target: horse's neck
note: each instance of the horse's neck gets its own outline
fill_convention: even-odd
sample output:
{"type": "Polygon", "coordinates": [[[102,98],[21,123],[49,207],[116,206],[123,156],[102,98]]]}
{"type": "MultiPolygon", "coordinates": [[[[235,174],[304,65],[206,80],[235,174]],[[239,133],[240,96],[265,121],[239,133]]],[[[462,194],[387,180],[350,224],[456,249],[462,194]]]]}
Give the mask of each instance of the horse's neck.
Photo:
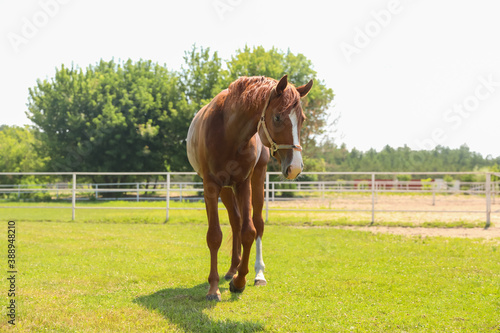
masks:
{"type": "Polygon", "coordinates": [[[226,131],[230,138],[235,144],[239,145],[247,143],[257,132],[257,126],[261,116],[264,103],[260,103],[255,105],[249,106],[241,102],[236,104],[232,109],[228,110],[225,118],[227,119],[226,126],[226,131]]]}

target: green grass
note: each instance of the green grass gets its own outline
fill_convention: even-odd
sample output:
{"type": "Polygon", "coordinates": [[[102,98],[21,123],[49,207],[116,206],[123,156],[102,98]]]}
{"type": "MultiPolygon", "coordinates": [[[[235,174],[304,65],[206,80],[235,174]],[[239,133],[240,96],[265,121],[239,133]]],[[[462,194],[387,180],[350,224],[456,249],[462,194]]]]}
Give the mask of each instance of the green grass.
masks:
{"type": "MultiPolygon", "coordinates": [[[[226,282],[221,282],[222,303],[205,302],[209,261],[209,253],[205,240],[206,226],[198,224],[161,224],[17,222],[18,260],[18,332],[245,332],[261,331],[282,332],[498,332],[500,321],[500,240],[405,237],[326,228],[300,228],[278,225],[267,226],[264,241],[267,287],[248,286],[242,295],[231,295],[226,282]]],[[[229,268],[229,226],[222,226],[225,238],[219,254],[219,271],[221,275],[229,268]]],[[[0,249],[7,249],[6,237],[0,237],[0,249]]],[[[0,331],[7,327],[5,316],[0,325],[0,331]]],[[[2,290],[8,289],[3,278],[2,290]]],[[[2,223],[5,234],[8,228],[2,223]]]]}
{"type": "MultiPolygon", "coordinates": [[[[371,212],[331,212],[307,211],[290,213],[287,209],[291,206],[284,206],[284,210],[270,211],[268,225],[337,226],[365,226],[369,225],[378,226],[421,227],[443,227],[450,228],[463,227],[467,228],[484,227],[485,223],[481,218],[472,219],[444,220],[439,219],[425,222],[412,221],[411,217],[416,214],[409,213],[410,220],[400,220],[392,217],[393,213],[376,213],[376,222],[371,224],[371,212]]],[[[119,201],[85,201],[77,203],[76,216],[75,222],[94,223],[114,223],[163,224],[166,219],[165,201],[149,202],[119,201]],[[160,208],[156,210],[147,209],[108,209],[112,207],[147,208],[160,208]]],[[[71,222],[72,214],[71,203],[65,202],[12,202],[0,201],[0,213],[5,220],[28,221],[34,221],[71,222]],[[44,208],[18,208],[21,207],[54,207],[50,209],[44,208]]],[[[186,223],[193,224],[206,224],[206,216],[204,202],[178,202],[170,201],[169,223],[182,224],[186,223]],[[188,207],[189,211],[181,209],[188,207]]],[[[222,224],[228,224],[227,214],[221,212],[220,216],[222,224]]],[[[271,208],[280,208],[279,203],[274,203],[271,208]]],[[[224,208],[221,202],[218,207],[224,208]]],[[[304,207],[307,203],[299,203],[304,207]]]]}

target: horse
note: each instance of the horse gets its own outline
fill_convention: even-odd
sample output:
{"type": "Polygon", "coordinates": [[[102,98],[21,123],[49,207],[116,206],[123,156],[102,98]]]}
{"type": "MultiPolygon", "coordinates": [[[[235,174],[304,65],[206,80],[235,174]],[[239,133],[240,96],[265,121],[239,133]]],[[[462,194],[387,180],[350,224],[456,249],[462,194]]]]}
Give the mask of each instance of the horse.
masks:
{"type": "Polygon", "coordinates": [[[218,207],[219,196],[227,210],[233,235],[231,265],[225,276],[226,280],[230,281],[229,288],[232,293],[242,293],[245,287],[251,246],[256,242],[255,285],[266,285],[262,252],[262,240],[264,228],[262,213],[264,198],[264,187],[267,165],[271,155],[276,158],[286,179],[295,179],[303,170],[300,140],[300,129],[305,118],[300,101],[312,88],[313,80],[299,87],[289,84],[286,74],[279,81],[266,77],[241,77],[233,82],[196,113],[190,125],[186,142],[188,159],[193,168],[203,180],[204,196],[208,225],[206,239],[210,254],[209,288],[206,298],[210,301],[221,301],[217,256],[223,237],[219,222],[218,207]]]}

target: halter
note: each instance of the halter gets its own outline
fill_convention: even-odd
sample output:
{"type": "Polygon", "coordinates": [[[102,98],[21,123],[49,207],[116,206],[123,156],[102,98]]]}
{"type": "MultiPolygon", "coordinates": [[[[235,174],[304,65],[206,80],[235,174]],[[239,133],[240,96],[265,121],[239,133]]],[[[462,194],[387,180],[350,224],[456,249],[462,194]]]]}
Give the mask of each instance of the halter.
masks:
{"type": "Polygon", "coordinates": [[[276,143],[271,137],[267,129],[265,122],[265,115],[267,108],[270,103],[271,99],[271,97],[275,91],[275,88],[273,88],[265,105],[262,112],[260,120],[258,124],[257,131],[258,134],[259,132],[261,125],[263,129],[267,139],[269,141],[270,145],[271,154],[274,158],[275,153],[280,149],[292,149],[298,151],[302,151],[302,147],[299,145],[294,145],[276,144],[276,143]]]}

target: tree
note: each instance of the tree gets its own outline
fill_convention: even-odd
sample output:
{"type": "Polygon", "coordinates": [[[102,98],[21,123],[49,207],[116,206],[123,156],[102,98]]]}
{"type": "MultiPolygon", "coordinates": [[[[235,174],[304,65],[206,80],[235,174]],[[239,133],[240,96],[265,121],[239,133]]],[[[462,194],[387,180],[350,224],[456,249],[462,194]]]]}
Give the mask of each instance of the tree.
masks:
{"type": "Polygon", "coordinates": [[[102,172],[184,170],[188,164],[185,152],[185,140],[192,113],[184,95],[179,89],[178,76],[163,66],[142,60],[135,63],[129,60],[123,64],[117,64],[113,61],[106,62],[101,60],[96,66],[90,66],[85,70],[61,66],[52,80],[37,81],[37,86],[30,90],[27,115],[40,131],[46,154],[52,158],[46,166],[52,171],[98,171],[102,172]]]}
{"type": "MultiPolygon", "coordinates": [[[[310,79],[314,79],[314,84],[312,89],[306,97],[302,99],[302,106],[307,119],[302,128],[301,133],[301,145],[305,148],[303,152],[307,155],[317,145],[317,141],[325,132],[329,125],[328,120],[329,116],[328,112],[334,97],[332,89],[326,87],[325,83],[317,78],[317,73],[313,70],[313,66],[311,61],[301,54],[294,54],[289,50],[285,53],[273,47],[269,50],[265,50],[262,46],[255,47],[251,49],[247,46],[242,50],[237,50],[235,55],[227,63],[230,81],[234,80],[241,76],[265,76],[278,79],[287,74],[290,82],[299,85],[307,83],[310,79]]],[[[331,122],[334,123],[338,120],[338,117],[331,122]]]]}
{"type": "Polygon", "coordinates": [[[202,48],[198,49],[194,44],[190,52],[185,52],[184,58],[185,66],[181,66],[180,77],[180,88],[185,94],[189,102],[195,111],[197,111],[206,104],[207,104],[221,91],[229,86],[227,71],[222,70],[222,60],[215,51],[210,58],[210,48],[202,48]]]}
{"type": "MultiPolygon", "coordinates": [[[[333,91],[325,86],[323,82],[318,80],[310,60],[301,54],[294,55],[289,49],[285,54],[274,47],[267,51],[261,46],[251,49],[247,46],[242,50],[237,50],[235,55],[230,60],[225,62],[226,70],[222,61],[217,52],[211,53],[209,48],[199,48],[194,45],[191,50],[185,53],[184,59],[185,63],[180,72],[180,80],[182,89],[186,94],[190,104],[197,110],[207,103],[222,90],[228,87],[231,82],[242,76],[265,76],[277,79],[281,78],[284,74],[288,74],[289,81],[298,85],[304,84],[313,78],[316,82],[306,98],[302,99],[303,107],[307,120],[302,127],[301,136],[301,143],[304,148],[306,168],[311,171],[311,167],[322,169],[325,161],[314,159],[316,139],[326,132],[328,115],[327,111],[333,99],[333,91]]],[[[271,163],[270,168],[273,169],[277,168],[277,163],[271,163]]]]}
{"type": "Polygon", "coordinates": [[[311,165],[324,166],[324,160],[315,160],[314,151],[317,138],[325,132],[328,116],[327,111],[333,99],[333,92],[317,79],[310,60],[301,54],[285,53],[274,48],[266,50],[262,47],[239,49],[230,61],[224,62],[216,52],[211,53],[210,49],[194,47],[183,56],[185,63],[179,72],[170,71],[164,66],[145,61],[119,63],[102,61],[85,69],[61,66],[50,80],[38,80],[36,86],[29,91],[28,110],[27,114],[38,130],[44,154],[51,157],[45,166],[48,171],[97,171],[106,172],[135,171],[190,170],[185,148],[185,140],[190,122],[195,113],[240,75],[263,75],[278,79],[285,74],[289,75],[290,81],[298,85],[306,83],[311,78],[315,79],[315,84],[307,97],[302,100],[307,120],[302,128],[301,141],[311,165]]]}
{"type": "Polygon", "coordinates": [[[315,157],[324,159],[326,163],[326,169],[330,171],[352,171],[369,172],[380,171],[395,172],[400,171],[405,172],[420,172],[433,171],[440,172],[457,171],[492,170],[500,158],[492,159],[491,157],[483,158],[480,154],[470,151],[468,147],[464,145],[457,149],[452,149],[445,147],[439,146],[430,151],[423,150],[419,151],[412,150],[407,146],[397,148],[393,148],[387,145],[379,153],[375,149],[371,149],[366,152],[362,152],[354,148],[349,152],[344,144],[338,147],[330,140],[325,140],[318,147],[315,157]]]}
{"type": "MultiPolygon", "coordinates": [[[[40,171],[47,161],[46,157],[40,155],[39,143],[36,138],[35,131],[28,127],[9,126],[3,125],[0,128],[0,172],[29,172],[40,171]]],[[[0,177],[0,183],[17,183],[21,181],[21,177],[0,177]]]]}

